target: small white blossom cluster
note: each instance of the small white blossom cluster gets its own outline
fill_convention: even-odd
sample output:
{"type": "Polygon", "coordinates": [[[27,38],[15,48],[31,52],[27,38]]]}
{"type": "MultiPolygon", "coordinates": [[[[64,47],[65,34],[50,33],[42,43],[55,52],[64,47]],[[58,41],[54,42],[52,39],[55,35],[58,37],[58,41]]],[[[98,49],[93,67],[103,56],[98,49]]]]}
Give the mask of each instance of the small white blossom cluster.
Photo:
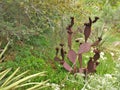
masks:
{"type": "Polygon", "coordinates": [[[106,74],[103,76],[96,75],[92,75],[90,76],[90,80],[87,84],[85,89],[84,87],[85,90],[117,90],[118,87],[116,87],[112,84],[116,83],[117,79],[117,78],[110,74],[106,74]]]}
{"type": "Polygon", "coordinates": [[[112,79],[113,78],[111,74],[106,74],[103,76],[107,79],[112,79]]]}
{"type": "Polygon", "coordinates": [[[50,86],[52,89],[53,90],[60,90],[60,87],[64,87],[66,85],[63,84],[59,85],[55,83],[47,83],[46,86],[50,86]]]}
{"type": "Polygon", "coordinates": [[[55,90],[60,90],[60,85],[53,83],[52,82],[51,87],[55,90]]]}
{"type": "Polygon", "coordinates": [[[100,53],[100,57],[102,60],[106,60],[107,58],[107,56],[106,58],[104,52],[102,52],[100,53]]]}
{"type": "Polygon", "coordinates": [[[114,56],[114,53],[112,52],[110,52],[111,56],[114,56]]]}

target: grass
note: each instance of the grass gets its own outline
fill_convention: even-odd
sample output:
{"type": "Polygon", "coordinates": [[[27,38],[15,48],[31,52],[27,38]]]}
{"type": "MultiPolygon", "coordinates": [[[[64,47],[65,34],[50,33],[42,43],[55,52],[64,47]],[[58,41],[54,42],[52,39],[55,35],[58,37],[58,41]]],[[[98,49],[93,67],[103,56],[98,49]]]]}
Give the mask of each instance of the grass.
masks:
{"type": "MultiPolygon", "coordinates": [[[[54,62],[53,58],[55,54],[54,47],[51,47],[50,43],[43,37],[38,37],[40,38],[35,37],[31,37],[31,38],[33,42],[28,41],[23,45],[19,45],[21,44],[16,43],[14,50],[18,51],[17,52],[14,62],[13,60],[9,60],[6,62],[0,64],[0,69],[1,71],[6,69],[8,68],[12,68],[11,72],[7,75],[9,75],[18,67],[22,68],[21,69],[19,73],[16,74],[19,74],[25,71],[30,70],[29,74],[32,74],[44,71],[46,71],[46,76],[44,77],[38,77],[31,80],[32,81],[41,81],[50,79],[49,80],[49,81],[50,86],[52,86],[42,90],[47,90],[51,89],[56,90],[54,89],[59,87],[62,90],[74,90],[72,89],[78,90],[82,89],[85,85],[85,82],[83,76],[82,76],[79,74],[78,74],[75,76],[66,71],[62,66],[55,62],[54,62]]],[[[98,77],[101,77],[101,80],[105,78],[104,75],[107,74],[111,74],[115,73],[116,69],[115,70],[116,62],[118,60],[112,60],[115,59],[111,56],[110,52],[104,50],[104,59],[102,58],[98,61],[100,61],[100,65],[97,68],[97,72],[92,79],[90,84],[92,88],[93,87],[93,83],[97,82],[98,77]]],[[[110,43],[114,41],[118,40],[119,36],[120,35],[115,36],[115,35],[111,38],[117,38],[111,41],[111,39],[110,38],[108,43],[110,43]]],[[[86,56],[92,55],[88,53],[84,57],[85,61],[83,62],[85,66],[86,60],[88,57],[86,56]]],[[[84,88],[88,88],[89,87],[88,85],[84,88]]],[[[89,77],[87,81],[91,80],[90,79],[89,77]]],[[[89,88],[88,90],[90,90],[89,88]]]]}
{"type": "Polygon", "coordinates": [[[115,72],[115,68],[116,62],[114,61],[113,60],[112,56],[108,53],[107,52],[104,56],[104,58],[99,60],[100,62],[100,64],[97,68],[97,74],[101,75],[108,74],[106,73],[113,74],[111,73],[115,72]]]}
{"type": "MultiPolygon", "coordinates": [[[[11,71],[5,76],[8,77],[16,70],[16,68],[20,67],[20,71],[15,74],[19,75],[28,70],[30,70],[28,74],[24,76],[26,77],[33,74],[45,71],[46,72],[46,76],[42,77],[37,77],[26,82],[40,82],[48,80],[50,81],[45,84],[51,87],[49,87],[42,90],[108,90],[106,89],[113,90],[119,90],[120,84],[120,63],[117,58],[120,58],[120,52],[119,54],[120,47],[116,47],[116,49],[113,45],[113,42],[118,41],[120,40],[120,35],[117,31],[113,30],[107,32],[103,35],[107,39],[101,49],[104,53],[99,60],[100,64],[97,68],[97,72],[94,74],[89,75],[86,79],[83,78],[83,74],[78,74],[78,73],[74,75],[66,71],[63,67],[53,60],[55,55],[55,48],[57,44],[58,46],[58,42],[64,42],[64,44],[67,38],[65,35],[66,30],[65,30],[67,25],[68,25],[69,20],[68,19],[70,15],[75,16],[75,25],[80,24],[80,27],[79,25],[74,27],[73,30],[77,30],[78,26],[79,27],[83,30],[83,23],[88,21],[87,17],[90,16],[99,15],[97,16],[101,18],[100,23],[96,24],[96,30],[93,31],[96,31],[98,27],[99,28],[97,34],[92,33],[94,34],[91,36],[97,37],[98,33],[105,29],[107,30],[112,29],[119,29],[119,27],[117,19],[119,19],[118,12],[117,13],[116,15],[115,11],[120,11],[119,10],[119,9],[111,6],[108,4],[110,0],[104,4],[102,2],[100,3],[94,4],[94,0],[93,1],[92,3],[88,1],[90,3],[84,2],[88,0],[83,0],[81,1],[83,2],[79,3],[74,0],[70,0],[74,2],[73,3],[69,3],[70,5],[76,12],[72,12],[61,4],[63,8],[54,13],[54,7],[48,9],[45,7],[50,6],[50,5],[42,0],[43,4],[44,7],[40,8],[38,3],[36,2],[38,1],[31,0],[34,1],[31,6],[30,3],[21,2],[23,4],[20,8],[18,4],[17,6],[18,8],[14,7],[8,8],[6,12],[4,12],[6,8],[10,6],[15,3],[13,2],[6,2],[7,0],[4,2],[0,3],[1,4],[5,4],[5,7],[2,7],[3,10],[0,10],[0,12],[3,12],[0,17],[2,21],[0,24],[1,36],[2,37],[6,36],[7,39],[12,38],[16,39],[11,45],[9,48],[8,52],[5,53],[5,62],[1,63],[0,64],[0,71],[3,71],[8,69],[11,68],[11,71]],[[85,12],[80,13],[76,10],[79,9],[85,12]],[[93,6],[90,8],[86,8],[86,3],[88,7],[89,6],[93,6]],[[20,11],[21,13],[16,13],[16,10],[20,11]],[[27,15],[30,20],[27,20],[26,15],[27,15]],[[110,54],[112,53],[116,54],[114,55],[110,54]],[[66,10],[65,13],[62,11],[66,10]],[[41,35],[38,35],[38,31],[39,33],[41,35]],[[39,9],[41,9],[40,11],[39,13],[39,9]],[[114,14],[114,16],[112,15],[110,14],[114,14]],[[105,12],[108,11],[107,13],[105,12]],[[79,14],[76,13],[78,12],[79,14]],[[25,15],[22,14],[24,13],[25,15]],[[22,40],[17,40],[20,39],[22,40]]],[[[94,55],[92,54],[94,53],[87,53],[83,55],[83,65],[85,68],[89,57],[94,55]]],[[[6,45],[7,41],[6,39],[2,38],[1,38],[3,42],[2,41],[1,50],[6,45]]],[[[78,48],[79,44],[76,44],[73,40],[74,49],[77,51],[79,47],[78,48]]],[[[78,37],[83,37],[83,34],[82,36],[77,34],[74,34],[75,38],[78,37]]],[[[24,90],[24,88],[20,89],[17,90],[24,90]]],[[[65,2],[68,7],[69,5],[65,2]]],[[[59,7],[60,6],[55,6],[55,7],[59,7]]],[[[13,0],[9,0],[7,1],[11,1],[13,0]]],[[[29,88],[29,85],[28,87],[25,88],[29,88]]]]}

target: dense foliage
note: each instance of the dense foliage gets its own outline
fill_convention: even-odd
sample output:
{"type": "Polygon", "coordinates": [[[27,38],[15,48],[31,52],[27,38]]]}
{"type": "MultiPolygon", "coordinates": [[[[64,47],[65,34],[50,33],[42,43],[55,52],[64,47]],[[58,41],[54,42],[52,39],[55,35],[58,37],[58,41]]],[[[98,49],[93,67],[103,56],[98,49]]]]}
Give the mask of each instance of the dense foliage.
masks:
{"type": "MultiPolygon", "coordinates": [[[[50,79],[49,83],[46,85],[51,86],[47,89],[52,88],[56,90],[56,88],[65,90],[82,89],[82,90],[89,89],[87,90],[96,89],[101,89],[105,90],[110,87],[111,90],[115,88],[116,90],[120,86],[120,82],[118,78],[120,77],[119,72],[119,68],[120,52],[119,54],[120,46],[120,41],[119,43],[120,37],[120,0],[0,0],[0,48],[1,46],[0,53],[1,51],[0,58],[2,63],[0,63],[0,71],[2,71],[12,67],[11,74],[17,67],[21,67],[21,73],[29,69],[31,70],[30,75],[42,71],[46,71],[47,76],[33,79],[32,81],[39,81],[43,80],[50,79]],[[54,48],[60,43],[64,43],[67,50],[66,44],[67,46],[67,37],[66,28],[70,21],[69,18],[74,16],[75,20],[75,24],[73,27],[74,35],[73,41],[74,48],[76,51],[76,43],[74,43],[74,39],[80,36],[81,43],[83,39],[83,34],[78,34],[78,32],[83,32],[84,28],[84,22],[87,22],[89,16],[93,19],[96,15],[101,19],[97,23],[93,25],[92,34],[89,39],[89,42],[94,42],[100,35],[103,39],[100,46],[101,51],[100,64],[95,75],[89,76],[86,83],[80,74],[76,75],[76,77],[66,72],[61,65],[55,63],[53,59],[55,55],[55,51],[54,48]],[[109,83],[103,84],[102,80],[109,83]]],[[[84,65],[87,63],[86,59],[92,54],[88,53],[83,56],[84,61],[84,65]]]]}

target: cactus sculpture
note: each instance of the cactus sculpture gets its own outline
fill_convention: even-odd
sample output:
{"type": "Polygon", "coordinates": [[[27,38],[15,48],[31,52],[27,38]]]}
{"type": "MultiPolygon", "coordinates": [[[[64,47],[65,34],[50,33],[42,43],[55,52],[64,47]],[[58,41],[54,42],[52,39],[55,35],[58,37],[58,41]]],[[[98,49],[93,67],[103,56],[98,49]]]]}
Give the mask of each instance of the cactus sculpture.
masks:
{"type": "Polygon", "coordinates": [[[89,16],[89,23],[84,23],[85,26],[84,33],[85,42],[84,43],[80,43],[79,49],[77,53],[76,51],[72,49],[72,33],[73,35],[72,27],[74,24],[74,17],[71,17],[71,21],[70,26],[69,24],[67,28],[68,38],[68,47],[69,49],[67,53],[66,52],[64,49],[64,44],[60,44],[60,49],[58,48],[56,48],[56,55],[54,59],[54,60],[59,62],[66,70],[72,73],[82,73],[87,74],[96,72],[96,68],[99,64],[98,60],[100,57],[100,49],[99,51],[97,47],[102,39],[101,37],[98,37],[98,40],[97,40],[93,43],[92,44],[88,42],[88,39],[91,34],[91,28],[92,24],[96,22],[96,21],[100,18],[96,17],[95,18],[92,22],[92,20],[89,16]],[[94,56],[89,58],[89,60],[86,67],[83,67],[82,64],[82,59],[83,61],[82,56],[83,54],[90,51],[91,47],[93,47],[94,48],[93,53],[94,51],[94,56]],[[71,61],[73,65],[71,67],[65,60],[65,56],[67,56],[67,58],[71,61]],[[80,67],[77,67],[76,62],[76,60],[78,60],[80,65],[80,67]],[[58,55],[59,53],[60,51],[60,56],[58,55]]]}

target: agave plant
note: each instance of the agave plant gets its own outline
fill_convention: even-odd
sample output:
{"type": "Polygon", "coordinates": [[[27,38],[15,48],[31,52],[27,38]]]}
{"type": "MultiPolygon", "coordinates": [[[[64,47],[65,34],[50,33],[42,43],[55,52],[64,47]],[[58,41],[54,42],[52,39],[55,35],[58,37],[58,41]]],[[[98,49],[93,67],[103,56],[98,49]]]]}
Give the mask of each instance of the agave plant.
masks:
{"type": "Polygon", "coordinates": [[[11,71],[11,69],[7,69],[1,72],[0,73],[0,90],[17,90],[21,88],[24,88],[25,86],[32,85],[32,86],[27,88],[26,90],[36,90],[41,89],[47,87],[46,84],[47,81],[48,83],[48,80],[40,82],[26,82],[32,78],[39,76],[45,76],[45,72],[42,72],[34,74],[27,76],[23,76],[25,75],[29,72],[27,71],[26,71],[18,75],[16,75],[18,72],[20,68],[18,68],[9,76],[6,75],[11,71]]]}

